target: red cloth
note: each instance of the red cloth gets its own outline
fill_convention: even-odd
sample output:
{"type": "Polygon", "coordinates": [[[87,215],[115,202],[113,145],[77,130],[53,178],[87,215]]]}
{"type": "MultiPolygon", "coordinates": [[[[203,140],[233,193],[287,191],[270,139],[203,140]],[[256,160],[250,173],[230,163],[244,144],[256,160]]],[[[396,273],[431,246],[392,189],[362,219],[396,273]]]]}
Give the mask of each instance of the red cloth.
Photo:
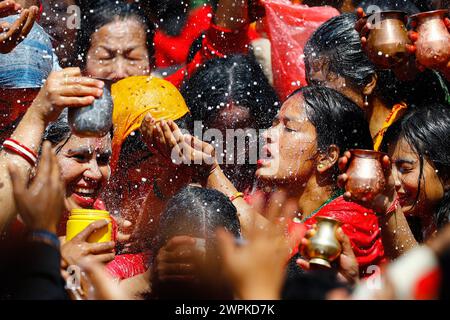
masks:
{"type": "Polygon", "coordinates": [[[156,68],[167,67],[174,65],[181,65],[185,63],[192,43],[205,31],[210,27],[213,10],[210,6],[200,6],[189,13],[186,23],[181,32],[178,36],[170,36],[166,34],[161,30],[157,30],[154,40],[155,55],[156,68]]]}
{"type": "Polygon", "coordinates": [[[265,24],[265,29],[271,43],[272,66],[274,86],[281,99],[283,100],[296,89],[306,85],[305,74],[305,68],[303,56],[303,49],[307,41],[314,31],[322,24],[333,17],[339,15],[339,11],[329,6],[311,7],[304,5],[293,4],[288,0],[262,0],[266,13],[265,24]]]}
{"type": "Polygon", "coordinates": [[[225,55],[242,53],[243,54],[247,53],[249,41],[248,30],[248,26],[238,30],[233,30],[221,27],[211,23],[206,35],[202,43],[202,47],[196,54],[191,62],[173,74],[165,78],[165,79],[179,88],[186,76],[189,77],[200,66],[209,59],[220,57],[224,57],[225,55]]]}
{"type": "Polygon", "coordinates": [[[106,266],[106,268],[110,275],[119,280],[127,279],[146,272],[149,267],[149,260],[151,256],[151,252],[142,252],[144,253],[133,254],[129,254],[117,255],[113,261],[109,262],[106,266]]]}
{"type": "MultiPolygon", "coordinates": [[[[378,223],[378,219],[374,212],[353,202],[345,201],[342,195],[322,208],[312,217],[304,222],[306,228],[311,228],[316,222],[315,217],[330,217],[342,222],[341,226],[344,232],[349,238],[355,255],[360,267],[360,273],[363,277],[370,265],[379,265],[385,261],[384,254],[384,250],[381,237],[381,231],[378,223]]],[[[298,224],[293,222],[291,228],[303,228],[302,224],[298,224]]],[[[292,256],[298,252],[298,244],[293,249],[294,251],[292,256]]]]}

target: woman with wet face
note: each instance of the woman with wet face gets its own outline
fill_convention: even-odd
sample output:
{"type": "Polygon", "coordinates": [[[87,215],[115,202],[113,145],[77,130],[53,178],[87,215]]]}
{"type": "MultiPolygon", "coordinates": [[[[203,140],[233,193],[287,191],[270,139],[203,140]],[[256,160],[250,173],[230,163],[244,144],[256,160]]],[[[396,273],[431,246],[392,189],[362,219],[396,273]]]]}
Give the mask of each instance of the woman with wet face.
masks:
{"type": "MultiPolygon", "coordinates": [[[[362,49],[360,37],[355,29],[356,15],[352,14],[343,14],[329,20],[317,29],[308,41],[305,47],[305,55],[306,77],[309,84],[323,85],[335,89],[349,98],[364,110],[369,123],[370,131],[374,141],[374,146],[376,150],[380,147],[384,133],[389,126],[400,118],[409,106],[418,105],[428,100],[441,102],[445,101],[445,92],[437,75],[430,71],[420,74],[413,80],[399,80],[391,70],[378,70],[370,61],[362,49]]],[[[403,10],[409,13],[415,13],[408,4],[402,2],[390,9],[403,10]]],[[[382,9],[389,9],[388,5],[382,9]]]]}
{"type": "MultiPolygon", "coordinates": [[[[86,74],[94,77],[105,78],[115,81],[131,76],[150,75],[152,67],[154,26],[141,14],[138,6],[121,2],[101,1],[91,5],[90,11],[81,22],[84,27],[78,34],[78,56],[86,74]]],[[[143,206],[152,207],[153,216],[157,217],[163,208],[166,201],[177,189],[171,178],[177,178],[177,172],[169,169],[171,165],[165,166],[165,172],[154,172],[155,164],[163,163],[155,153],[150,153],[137,130],[132,134],[117,137],[126,148],[123,152],[120,148],[115,156],[119,158],[120,174],[113,173],[109,192],[105,193],[105,199],[111,199],[112,203],[107,204],[111,211],[127,217],[134,222],[133,234],[142,239],[148,237],[155,225],[152,219],[146,220],[147,216],[136,212],[142,212],[143,206]],[[126,186],[130,186],[128,201],[117,206],[114,202],[126,186]],[[145,194],[134,192],[142,187],[147,189],[145,194]],[[133,151],[133,159],[129,159],[129,150],[133,151]],[[153,179],[156,174],[160,180],[153,179]]],[[[203,42],[204,46],[187,65],[165,79],[177,86],[199,66],[206,60],[221,54],[246,51],[248,19],[245,11],[246,1],[224,0],[219,2],[214,21],[203,42]],[[210,48],[215,48],[215,54],[211,54],[210,48]]],[[[140,241],[136,240],[132,247],[124,250],[128,252],[138,252],[142,250],[140,241]]],[[[142,118],[135,122],[140,125],[142,118]]]]}
{"type": "MultiPolygon", "coordinates": [[[[449,144],[448,139],[450,131],[449,121],[450,113],[448,108],[440,104],[429,104],[410,111],[398,122],[388,129],[381,149],[389,154],[384,160],[387,185],[384,191],[371,202],[364,205],[374,208],[380,216],[380,224],[382,228],[383,240],[388,255],[394,259],[419,243],[431,238],[437,230],[449,222],[450,213],[449,209],[450,171],[449,144]]],[[[341,169],[345,169],[351,155],[348,151],[341,160],[341,169]]],[[[348,176],[344,174],[339,177],[343,185],[347,181],[348,176]]],[[[346,197],[352,200],[352,195],[348,193],[346,197]]]]}
{"type": "MultiPolygon", "coordinates": [[[[111,150],[111,139],[109,135],[99,138],[87,138],[72,134],[68,124],[66,112],[58,119],[63,109],[69,107],[81,107],[89,105],[97,98],[102,95],[104,83],[98,80],[81,76],[80,68],[67,68],[60,71],[51,73],[36,98],[19,123],[11,138],[28,148],[33,153],[38,153],[43,139],[50,141],[61,169],[61,173],[66,192],[65,197],[65,205],[66,213],[63,217],[58,232],[60,236],[65,236],[65,224],[70,210],[79,208],[88,209],[105,209],[99,198],[100,191],[110,176],[109,161],[111,150]]],[[[114,259],[114,242],[98,243],[88,243],[87,239],[90,234],[103,227],[109,222],[105,220],[95,222],[90,225],[84,235],[63,244],[62,248],[63,266],[75,264],[81,256],[93,254],[97,260],[104,262],[114,259]]],[[[9,149],[3,149],[1,153],[2,157],[1,179],[3,184],[0,195],[5,205],[1,218],[1,226],[3,230],[11,223],[16,215],[15,205],[11,202],[12,194],[10,179],[6,172],[7,163],[12,162],[16,163],[16,171],[28,180],[32,171],[31,163],[18,153],[14,153],[9,149]]]]}
{"type": "Polygon", "coordinates": [[[251,56],[235,55],[224,58],[213,59],[205,63],[182,87],[181,92],[186,100],[191,115],[188,126],[190,132],[194,132],[196,126],[201,129],[202,135],[210,129],[216,129],[220,131],[222,139],[217,142],[222,142],[225,151],[222,161],[222,167],[226,175],[239,190],[243,190],[245,194],[249,194],[254,186],[254,174],[256,170],[256,160],[252,164],[249,152],[252,152],[251,146],[257,146],[259,132],[269,127],[279,108],[279,101],[274,90],[270,85],[261,68],[251,56]],[[239,150],[233,149],[234,155],[227,154],[227,131],[238,133],[247,131],[251,136],[238,135],[238,139],[246,139],[246,147],[239,150]]]}
{"type": "MultiPolygon", "coordinates": [[[[305,87],[294,93],[282,106],[272,126],[264,135],[266,143],[262,150],[267,156],[259,161],[259,168],[256,172],[257,179],[266,184],[286,191],[290,199],[295,201],[298,205],[299,216],[293,221],[293,228],[302,220],[308,226],[313,226],[316,216],[331,216],[342,222],[344,232],[349,236],[362,272],[368,265],[381,263],[384,255],[376,216],[371,210],[358,205],[350,204],[342,198],[342,193],[336,185],[338,172],[337,163],[339,156],[348,148],[363,148],[370,149],[372,144],[367,124],[362,111],[351,101],[334,90],[322,87],[305,87]]],[[[256,222],[262,226],[267,222],[238,195],[238,191],[226,177],[217,162],[204,161],[202,185],[219,190],[231,198],[238,211],[244,237],[248,228],[256,222]]],[[[189,136],[179,137],[176,126],[169,122],[170,129],[165,129],[164,132],[172,131],[173,137],[165,133],[165,141],[192,141],[194,152],[185,151],[186,157],[214,158],[214,147],[189,136]]],[[[151,136],[153,131],[150,127],[145,133],[151,136]]],[[[184,150],[189,146],[183,145],[184,150]]],[[[294,247],[293,254],[297,253],[294,247]]]]}

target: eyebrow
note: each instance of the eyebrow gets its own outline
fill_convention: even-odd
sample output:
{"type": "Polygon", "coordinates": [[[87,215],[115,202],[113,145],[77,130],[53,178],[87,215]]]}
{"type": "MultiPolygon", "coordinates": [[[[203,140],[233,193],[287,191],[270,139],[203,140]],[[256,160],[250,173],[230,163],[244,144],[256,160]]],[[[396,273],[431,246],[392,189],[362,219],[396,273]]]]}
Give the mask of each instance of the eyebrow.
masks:
{"type": "Polygon", "coordinates": [[[92,152],[90,148],[84,147],[79,147],[81,148],[70,149],[67,151],[69,154],[82,153],[90,153],[92,152]]]}
{"type": "Polygon", "coordinates": [[[112,48],[108,47],[104,45],[99,45],[100,48],[102,48],[110,53],[114,53],[120,50],[125,54],[130,52],[137,48],[139,46],[134,46],[127,48],[124,49],[124,50],[112,48]]]}
{"type": "Polygon", "coordinates": [[[394,163],[399,164],[407,163],[410,164],[415,164],[416,162],[416,160],[400,159],[394,161],[396,162],[394,163]]]}

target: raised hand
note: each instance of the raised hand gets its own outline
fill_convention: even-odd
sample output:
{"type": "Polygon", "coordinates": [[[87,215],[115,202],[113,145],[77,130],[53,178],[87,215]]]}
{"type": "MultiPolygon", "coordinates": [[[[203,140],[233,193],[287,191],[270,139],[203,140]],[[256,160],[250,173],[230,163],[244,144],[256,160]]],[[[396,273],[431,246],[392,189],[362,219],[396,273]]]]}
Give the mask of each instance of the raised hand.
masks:
{"type": "MultiPolygon", "coordinates": [[[[364,199],[360,200],[355,197],[348,191],[345,192],[343,196],[348,201],[353,201],[358,203],[368,208],[373,209],[376,213],[381,214],[386,213],[396,199],[395,182],[392,173],[391,167],[391,163],[389,158],[386,154],[382,159],[382,166],[386,181],[385,187],[383,191],[377,195],[370,201],[364,199]]],[[[338,176],[338,184],[340,188],[344,188],[347,182],[349,177],[345,172],[347,171],[352,155],[350,151],[346,151],[342,157],[338,160],[338,166],[342,174],[338,176]]]]}
{"type": "Polygon", "coordinates": [[[0,1],[0,18],[16,14],[20,12],[19,18],[12,24],[6,22],[0,23],[0,53],[6,54],[12,51],[28,34],[30,32],[37,17],[39,10],[36,6],[31,6],[30,8],[21,10],[21,6],[13,0],[0,1]]]}
{"type": "Polygon", "coordinates": [[[197,245],[197,239],[187,236],[175,236],[168,241],[158,252],[153,268],[153,278],[152,282],[156,283],[160,283],[168,281],[193,281],[196,277],[195,273],[196,265],[201,257],[204,257],[205,252],[204,249],[197,245]]]}
{"type": "Polygon", "coordinates": [[[291,253],[291,247],[301,239],[302,235],[296,232],[286,235],[287,224],[297,207],[296,203],[286,200],[286,195],[280,192],[273,195],[265,215],[270,222],[265,227],[255,224],[249,229],[248,234],[243,243],[237,243],[233,236],[224,230],[220,230],[216,233],[219,240],[219,246],[222,256],[225,273],[238,298],[251,300],[258,299],[279,299],[285,276],[285,267],[291,253]]]}
{"type": "Polygon", "coordinates": [[[95,99],[101,97],[103,91],[104,83],[99,80],[87,77],[82,77],[80,68],[67,68],[60,71],[52,72],[47,79],[29,110],[38,119],[42,121],[46,124],[57,119],[64,108],[69,107],[82,107],[87,106],[93,103],[95,99]]]}
{"type": "Polygon", "coordinates": [[[48,141],[43,144],[42,155],[37,168],[37,172],[35,176],[28,185],[28,178],[19,173],[15,165],[11,163],[8,168],[11,178],[14,199],[18,210],[22,219],[27,227],[34,230],[46,230],[55,233],[60,220],[61,215],[64,209],[64,200],[65,192],[64,187],[61,181],[60,170],[55,155],[51,149],[51,145],[48,141]]]}
{"type": "Polygon", "coordinates": [[[183,134],[173,120],[165,120],[157,121],[147,114],[141,126],[140,130],[143,136],[144,140],[150,148],[155,149],[172,163],[178,165],[197,165],[197,173],[201,173],[202,176],[207,175],[216,169],[218,166],[215,156],[215,151],[214,147],[207,143],[200,140],[189,134],[183,134]]]}

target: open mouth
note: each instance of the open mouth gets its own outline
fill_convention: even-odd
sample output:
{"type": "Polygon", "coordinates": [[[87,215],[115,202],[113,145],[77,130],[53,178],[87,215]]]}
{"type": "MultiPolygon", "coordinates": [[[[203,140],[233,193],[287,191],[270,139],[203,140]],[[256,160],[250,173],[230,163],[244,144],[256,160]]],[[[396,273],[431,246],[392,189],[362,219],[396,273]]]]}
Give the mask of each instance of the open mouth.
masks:
{"type": "Polygon", "coordinates": [[[263,158],[262,158],[257,161],[258,166],[261,167],[267,165],[273,158],[271,151],[268,145],[264,145],[262,149],[262,154],[263,158]]]}
{"type": "Polygon", "coordinates": [[[76,187],[73,189],[72,196],[73,200],[81,207],[92,207],[95,202],[98,198],[99,190],[98,188],[88,187],[76,187]]]}

